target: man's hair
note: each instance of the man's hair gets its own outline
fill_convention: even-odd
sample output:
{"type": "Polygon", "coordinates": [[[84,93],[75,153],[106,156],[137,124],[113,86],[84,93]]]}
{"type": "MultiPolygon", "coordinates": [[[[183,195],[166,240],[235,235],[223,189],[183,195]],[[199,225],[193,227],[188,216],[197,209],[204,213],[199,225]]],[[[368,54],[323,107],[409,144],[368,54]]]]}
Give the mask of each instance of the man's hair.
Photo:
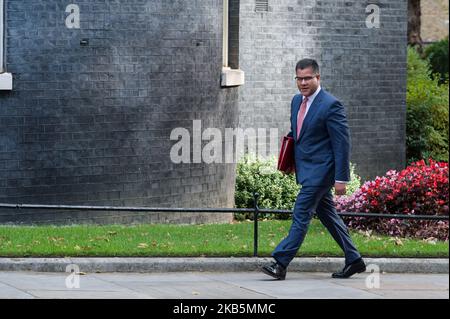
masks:
{"type": "Polygon", "coordinates": [[[319,73],[320,71],[319,66],[316,60],[306,58],[308,59],[303,59],[298,62],[296,66],[296,71],[300,69],[303,70],[307,68],[312,67],[314,74],[321,74],[319,73]]]}

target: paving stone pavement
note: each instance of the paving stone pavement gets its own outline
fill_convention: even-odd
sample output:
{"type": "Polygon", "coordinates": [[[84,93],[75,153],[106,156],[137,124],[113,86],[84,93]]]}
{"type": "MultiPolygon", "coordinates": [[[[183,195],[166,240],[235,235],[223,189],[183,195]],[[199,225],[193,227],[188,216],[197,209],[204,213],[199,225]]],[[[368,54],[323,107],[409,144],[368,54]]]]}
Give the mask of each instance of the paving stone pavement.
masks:
{"type": "Polygon", "coordinates": [[[356,275],[349,279],[332,279],[329,273],[317,273],[289,272],[286,281],[276,281],[260,272],[235,272],[231,273],[205,272],[151,273],[89,273],[78,277],[67,273],[7,272],[0,272],[0,299],[30,299],[34,298],[57,299],[278,299],[400,299],[449,299],[449,274],[397,274],[389,273],[381,274],[378,282],[375,274],[365,273],[356,275]],[[79,278],[79,288],[76,287],[79,278]]]}

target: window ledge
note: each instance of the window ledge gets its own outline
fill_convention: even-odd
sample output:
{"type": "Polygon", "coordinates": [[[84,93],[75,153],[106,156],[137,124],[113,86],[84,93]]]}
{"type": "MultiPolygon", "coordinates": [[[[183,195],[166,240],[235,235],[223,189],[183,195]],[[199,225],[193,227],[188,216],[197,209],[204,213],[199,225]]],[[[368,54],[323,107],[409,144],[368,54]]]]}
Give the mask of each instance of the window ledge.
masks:
{"type": "Polygon", "coordinates": [[[11,73],[1,73],[0,76],[0,90],[12,90],[13,79],[11,73]]]}
{"type": "Polygon", "coordinates": [[[224,87],[240,86],[244,84],[245,82],[245,74],[242,70],[238,69],[232,69],[228,67],[224,67],[222,70],[221,82],[221,86],[224,87]]]}

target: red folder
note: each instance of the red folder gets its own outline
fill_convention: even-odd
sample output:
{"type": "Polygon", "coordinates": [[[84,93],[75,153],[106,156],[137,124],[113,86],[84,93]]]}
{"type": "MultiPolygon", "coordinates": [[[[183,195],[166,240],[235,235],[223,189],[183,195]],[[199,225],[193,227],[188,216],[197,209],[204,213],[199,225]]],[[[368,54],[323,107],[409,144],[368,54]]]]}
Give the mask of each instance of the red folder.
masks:
{"type": "Polygon", "coordinates": [[[294,151],[294,140],[293,138],[288,136],[284,136],[283,138],[279,156],[278,161],[278,170],[279,170],[284,173],[289,174],[295,172],[294,151]]]}

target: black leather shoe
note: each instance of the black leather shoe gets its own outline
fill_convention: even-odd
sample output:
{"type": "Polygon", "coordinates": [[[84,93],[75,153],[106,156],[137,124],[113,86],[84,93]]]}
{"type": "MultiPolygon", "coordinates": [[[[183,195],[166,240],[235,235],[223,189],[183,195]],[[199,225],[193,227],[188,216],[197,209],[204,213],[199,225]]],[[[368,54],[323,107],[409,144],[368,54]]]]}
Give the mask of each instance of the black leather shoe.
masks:
{"type": "Polygon", "coordinates": [[[285,280],[286,274],[286,268],[275,262],[271,263],[273,264],[263,266],[262,269],[263,272],[268,275],[279,280],[285,280]]]}
{"type": "Polygon", "coordinates": [[[362,258],[361,258],[348,265],[346,265],[342,271],[331,274],[333,278],[348,278],[355,274],[356,273],[361,273],[366,271],[366,266],[362,258]]]}

